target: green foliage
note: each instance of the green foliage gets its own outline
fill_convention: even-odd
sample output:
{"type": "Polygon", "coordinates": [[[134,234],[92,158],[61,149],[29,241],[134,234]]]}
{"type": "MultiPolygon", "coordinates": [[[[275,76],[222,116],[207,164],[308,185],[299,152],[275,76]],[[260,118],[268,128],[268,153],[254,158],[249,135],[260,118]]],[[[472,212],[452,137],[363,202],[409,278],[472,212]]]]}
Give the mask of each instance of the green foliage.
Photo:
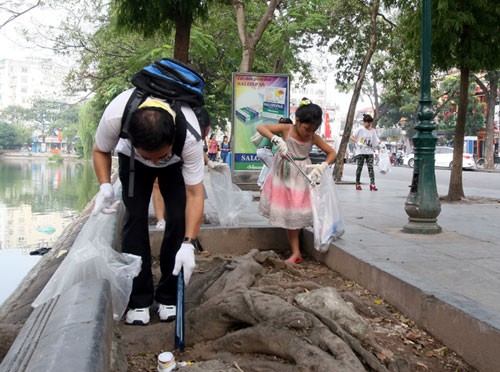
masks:
{"type": "MultiPolygon", "coordinates": [[[[434,94],[439,97],[438,103],[436,107],[436,121],[438,131],[446,132],[450,133],[449,139],[452,139],[452,135],[455,129],[457,121],[457,110],[460,91],[458,76],[449,76],[442,81],[439,88],[434,94]]],[[[465,135],[476,136],[478,131],[484,128],[485,120],[485,115],[482,113],[485,112],[486,106],[476,95],[477,84],[471,80],[468,92],[468,104],[465,128],[465,135]]]]}
{"type": "Polygon", "coordinates": [[[78,139],[79,139],[77,148],[77,152],[85,159],[90,159],[92,156],[92,150],[94,143],[94,137],[103,109],[103,108],[99,106],[98,102],[94,100],[89,100],[81,108],[78,119],[79,120],[78,139]]]}
{"type": "Polygon", "coordinates": [[[190,23],[198,17],[203,17],[207,14],[210,1],[188,0],[156,0],[152,1],[120,0],[114,0],[113,4],[116,11],[117,27],[124,29],[137,31],[147,37],[155,35],[159,32],[170,33],[179,19],[190,23]]]}
{"type": "MultiPolygon", "coordinates": [[[[434,66],[443,71],[467,65],[471,71],[479,71],[494,70],[500,68],[500,59],[491,57],[500,54],[500,24],[498,20],[500,16],[500,7],[484,0],[474,1],[461,1],[435,0],[431,2],[432,42],[432,61],[434,66]]],[[[412,0],[394,1],[402,11],[397,30],[399,34],[407,52],[412,55],[416,65],[420,56],[421,40],[420,31],[421,9],[419,1],[412,0]]]]}
{"type": "Polygon", "coordinates": [[[30,109],[15,105],[11,105],[2,110],[0,114],[0,121],[7,123],[20,125],[29,126],[30,124],[29,119],[30,109]]]}
{"type": "Polygon", "coordinates": [[[28,128],[18,125],[0,121],[0,149],[18,149],[22,147],[31,143],[31,132],[28,128]]]}
{"type": "Polygon", "coordinates": [[[49,162],[51,162],[62,163],[64,159],[61,155],[57,154],[53,154],[48,158],[49,162]]]}
{"type": "Polygon", "coordinates": [[[10,106],[5,109],[0,116],[0,120],[15,126],[15,130],[19,133],[20,138],[17,141],[17,146],[20,144],[31,144],[31,139],[32,131],[37,130],[43,138],[51,133],[55,129],[63,131],[69,129],[67,133],[69,137],[63,137],[70,142],[73,140],[72,134],[71,127],[76,127],[76,113],[79,108],[60,102],[42,99],[34,100],[32,108],[25,108],[17,106],[10,106]]]}

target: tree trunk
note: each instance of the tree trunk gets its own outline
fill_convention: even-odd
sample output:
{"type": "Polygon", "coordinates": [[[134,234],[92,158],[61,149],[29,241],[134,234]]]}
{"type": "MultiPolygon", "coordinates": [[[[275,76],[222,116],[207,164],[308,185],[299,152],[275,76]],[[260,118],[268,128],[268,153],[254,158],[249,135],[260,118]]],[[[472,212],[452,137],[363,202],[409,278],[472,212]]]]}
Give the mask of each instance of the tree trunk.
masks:
{"type": "Polygon", "coordinates": [[[372,87],[374,100],[373,99],[374,113],[374,120],[373,127],[376,128],[378,124],[378,121],[380,117],[380,103],[377,83],[378,83],[376,75],[372,70],[372,79],[373,79],[372,83],[372,87]]]}
{"type": "Polygon", "coordinates": [[[189,54],[190,34],[192,21],[190,17],[187,19],[183,19],[179,17],[176,20],[175,43],[174,46],[174,58],[184,63],[188,63],[189,54]]]}
{"type": "Polygon", "coordinates": [[[249,72],[252,70],[255,53],[255,49],[269,23],[273,20],[273,14],[278,5],[281,3],[281,0],[273,0],[269,1],[266,11],[261,18],[253,33],[246,32],[246,19],[244,2],[240,0],[233,0],[232,2],[235,10],[238,33],[242,46],[242,59],[240,65],[239,72],[249,72]]]}
{"type": "Polygon", "coordinates": [[[470,69],[466,66],[462,66],[460,69],[461,73],[460,78],[460,85],[459,104],[455,132],[454,143],[453,162],[450,179],[449,188],[447,199],[450,201],[458,201],[465,197],[464,196],[462,177],[463,154],[464,142],[464,137],[468,103],[468,93],[470,69]]]}
{"type": "Polygon", "coordinates": [[[379,0],[374,0],[372,8],[371,17],[370,45],[369,45],[356,81],[347,116],[346,123],[343,133],[337,157],[335,161],[335,169],[334,167],[333,175],[335,182],[340,182],[342,178],[345,154],[348,143],[350,139],[357,104],[368,66],[374,53],[375,52],[378,40],[377,35],[377,18],[379,7],[379,0]]]}
{"type": "Polygon", "coordinates": [[[487,107],[488,109],[486,117],[486,128],[484,142],[484,148],[485,168],[488,169],[494,169],[494,115],[496,102],[498,95],[498,86],[500,71],[492,71],[487,73],[487,75],[489,82],[489,90],[486,95],[487,99],[487,107]]]}

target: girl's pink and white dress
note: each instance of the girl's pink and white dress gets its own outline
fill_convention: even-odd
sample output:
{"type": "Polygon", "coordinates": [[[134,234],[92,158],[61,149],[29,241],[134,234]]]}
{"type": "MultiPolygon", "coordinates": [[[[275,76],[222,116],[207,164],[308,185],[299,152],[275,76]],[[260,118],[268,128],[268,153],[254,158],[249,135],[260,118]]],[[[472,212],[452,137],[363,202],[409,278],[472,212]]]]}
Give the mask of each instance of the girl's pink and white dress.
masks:
{"type": "MultiPolygon", "coordinates": [[[[310,194],[310,186],[308,182],[295,166],[277,153],[275,161],[261,191],[259,207],[259,213],[268,218],[271,225],[287,229],[300,229],[312,225],[313,221],[310,194]]],[[[312,146],[312,141],[302,142],[290,137],[285,140],[288,148],[288,152],[299,166],[307,173],[306,165],[311,164],[309,156],[312,146]]]]}

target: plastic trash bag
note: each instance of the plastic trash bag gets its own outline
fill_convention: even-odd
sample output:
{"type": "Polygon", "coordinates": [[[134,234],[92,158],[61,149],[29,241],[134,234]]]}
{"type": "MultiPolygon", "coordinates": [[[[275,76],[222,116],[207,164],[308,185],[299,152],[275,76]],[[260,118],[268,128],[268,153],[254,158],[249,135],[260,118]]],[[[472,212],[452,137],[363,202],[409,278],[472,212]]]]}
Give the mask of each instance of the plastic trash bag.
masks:
{"type": "MultiPolygon", "coordinates": [[[[118,213],[108,214],[100,213],[96,216],[91,215],[75,240],[67,256],[55,272],[41,292],[31,305],[35,308],[54,298],[79,282],[91,279],[107,279],[111,287],[113,314],[114,320],[120,320],[124,313],[128,304],[131,291],[133,278],[137,276],[141,269],[141,257],[135,255],[117,252],[112,247],[117,226],[118,213]]],[[[121,185],[118,180],[114,187],[117,198],[121,196],[121,185]]]]}
{"type": "Polygon", "coordinates": [[[320,184],[311,189],[311,202],[313,214],[313,222],[314,244],[315,249],[321,252],[326,252],[332,242],[340,238],[345,232],[340,203],[335,183],[332,176],[333,168],[329,166],[320,179],[320,184]]]}
{"type": "Polygon", "coordinates": [[[386,174],[390,171],[391,165],[388,150],[384,147],[383,146],[380,150],[379,157],[379,161],[378,165],[380,173],[385,174],[386,174]]]}
{"type": "Polygon", "coordinates": [[[247,191],[243,191],[237,186],[232,183],[230,170],[228,166],[215,168],[210,170],[210,180],[214,198],[217,213],[219,220],[220,226],[237,226],[239,222],[238,217],[243,212],[250,206],[253,198],[252,193],[247,191]]]}

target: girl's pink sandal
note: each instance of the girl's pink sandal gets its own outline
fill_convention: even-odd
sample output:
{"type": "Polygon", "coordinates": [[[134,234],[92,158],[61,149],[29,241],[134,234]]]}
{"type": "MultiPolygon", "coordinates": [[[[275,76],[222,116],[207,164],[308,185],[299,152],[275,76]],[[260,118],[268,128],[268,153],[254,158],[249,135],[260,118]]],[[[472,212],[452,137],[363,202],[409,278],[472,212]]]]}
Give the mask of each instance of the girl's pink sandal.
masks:
{"type": "Polygon", "coordinates": [[[285,263],[294,264],[299,264],[303,262],[303,261],[302,257],[290,257],[289,259],[285,260],[285,263]]]}

